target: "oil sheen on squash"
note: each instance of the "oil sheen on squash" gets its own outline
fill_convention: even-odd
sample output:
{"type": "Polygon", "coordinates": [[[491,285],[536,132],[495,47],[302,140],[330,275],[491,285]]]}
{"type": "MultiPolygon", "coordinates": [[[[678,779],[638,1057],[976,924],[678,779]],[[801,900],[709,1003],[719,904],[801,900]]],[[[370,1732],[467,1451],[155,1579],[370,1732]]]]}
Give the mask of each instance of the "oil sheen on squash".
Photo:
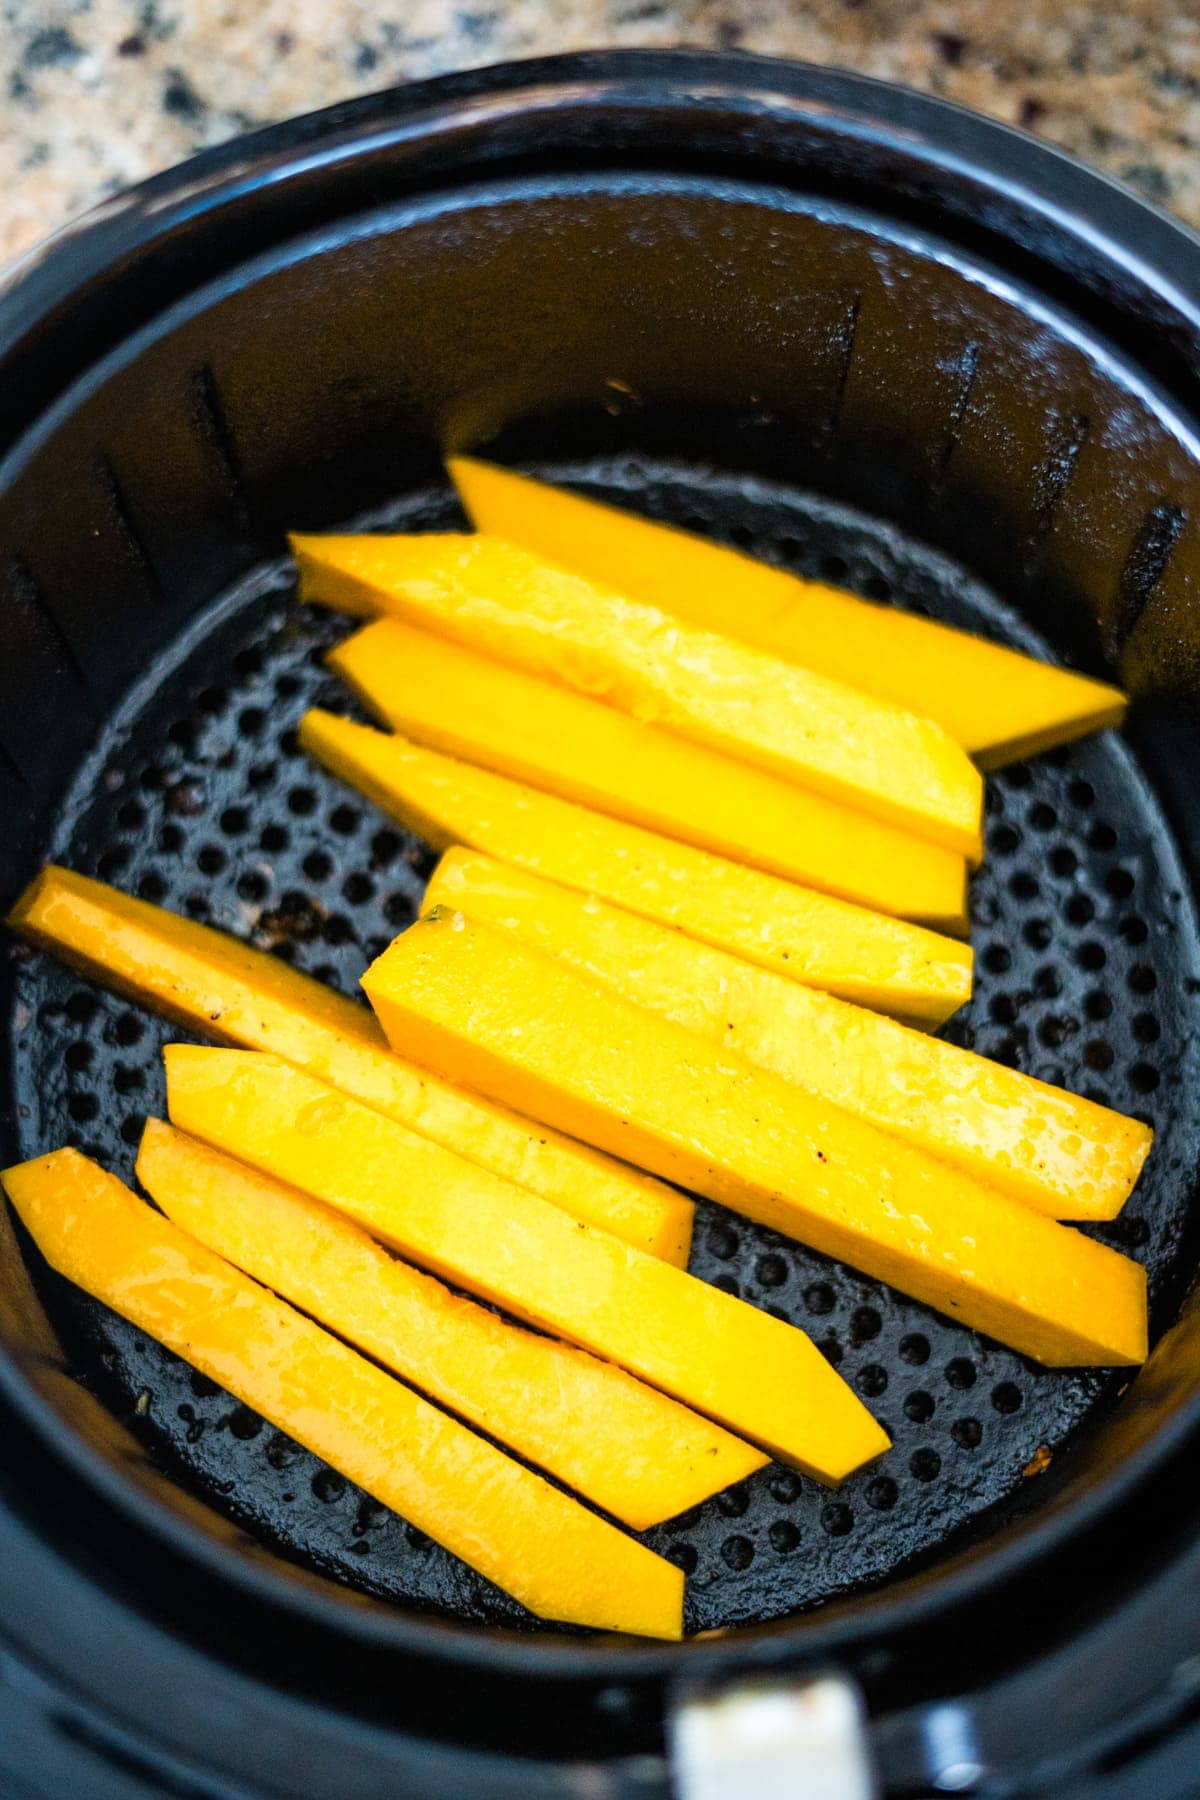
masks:
{"type": "Polygon", "coordinates": [[[681,1636],[683,1581],[681,1571],[413,1392],[227,1263],[135,1197],[125,1185],[74,1150],[62,1150],[3,1172],[2,1184],[42,1253],[57,1271],[139,1327],[543,1618],[654,1637],[681,1636]]]}
{"type": "Polygon", "coordinates": [[[491,657],[558,680],[606,704],[894,824],[978,862],[981,855],[982,781],[961,746],[939,725],[856,688],[602,587],[499,538],[458,534],[402,535],[292,538],[300,570],[300,596],[360,613],[367,607],[454,640],[491,657]]]}
{"type": "Polygon", "coordinates": [[[1139,1363],[1147,1349],[1146,1276],[1140,1265],[778,1076],[609,990],[511,936],[444,909],[420,919],[373,964],[363,981],[385,1031],[405,1038],[431,1066],[607,1148],[842,1261],[1039,1361],[1056,1366],[1139,1363]]]}

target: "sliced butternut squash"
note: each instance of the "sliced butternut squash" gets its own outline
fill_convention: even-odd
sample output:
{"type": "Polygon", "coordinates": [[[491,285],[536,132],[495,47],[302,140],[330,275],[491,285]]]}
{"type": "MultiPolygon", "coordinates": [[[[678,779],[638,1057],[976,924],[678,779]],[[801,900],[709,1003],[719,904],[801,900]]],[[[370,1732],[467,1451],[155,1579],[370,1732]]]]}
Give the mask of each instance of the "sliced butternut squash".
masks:
{"type": "Polygon", "coordinates": [[[332,650],[328,661],[381,721],[428,747],[787,880],[878,910],[961,934],[966,930],[966,864],[961,856],[769,774],[649,725],[541,677],[495,662],[447,639],[391,621],[379,621],[332,650]]]}
{"type": "Polygon", "coordinates": [[[392,1257],[347,1217],[151,1117],[146,1123],[136,1169],[143,1187],[182,1229],[442,1404],[639,1531],[674,1516],[762,1466],[766,1456],[616,1367],[571,1346],[506,1321],[392,1257]]]}
{"type": "MultiPolygon", "coordinates": [[[[829,1483],[838,1481],[886,1449],[888,1439],[804,1333],[614,1238],[571,1219],[561,1210],[467,1162],[276,1059],[250,1053],[175,1045],[166,1049],[168,1104],[174,1124],[338,1209],[418,1263],[512,1313],[619,1365],[779,1457],[829,1483]]],[[[520,1034],[524,1024],[514,1012],[509,1027],[520,1034]]]]}
{"type": "Polygon", "coordinates": [[[849,686],[595,585],[499,538],[453,534],[292,538],[302,597],[361,612],[366,606],[537,674],[548,675],[627,713],[760,767],[978,861],[981,857],[982,781],[964,751],[939,725],[849,686]]]}
{"type": "Polygon", "coordinates": [[[725,546],[482,462],[460,457],[448,465],[466,510],[477,530],[498,535],[604,585],[713,631],[727,633],[774,655],[846,682],[941,724],[987,770],[1122,722],[1128,701],[1118,689],[910,613],[859,599],[848,592],[786,573],[725,546]]]}
{"type": "Polygon", "coordinates": [[[560,959],[632,1000],[902,1138],[1058,1219],[1113,1219],[1131,1192],[1153,1140],[1153,1132],[1139,1121],[794,982],[634,914],[475,852],[454,848],[445,854],[427,887],[425,909],[444,906],[518,935],[529,945],[560,959]]]}
{"type": "Polygon", "coordinates": [[[248,944],[52,864],[43,870],[17,902],[8,921],[16,931],[105,984],[154,1008],[178,1024],[229,1043],[273,1051],[420,1132],[565,1208],[685,1267],[690,1249],[693,1203],[643,1174],[453,1087],[392,1053],[374,1019],[363,1008],[248,944]]]}
{"type": "Polygon", "coordinates": [[[72,1149],[4,1170],[0,1180],[42,1253],[56,1270],[162,1343],[543,1618],[669,1639],[682,1636],[682,1572],[366,1360],[142,1203],[118,1180],[72,1149]]]}
{"type": "Polygon", "coordinates": [[[312,755],[438,849],[464,844],[664,923],[802,983],[930,1027],[941,1023],[971,996],[972,952],[965,944],[751,870],[326,712],[313,709],[302,719],[300,741],[312,755]]]}
{"type": "Polygon", "coordinates": [[[414,1044],[428,1064],[638,1163],[855,1267],[1051,1366],[1138,1363],[1146,1354],[1146,1278],[1141,1266],[773,1074],[630,1001],[504,933],[443,909],[418,921],[370,968],[363,982],[385,1030],[414,1044]]]}

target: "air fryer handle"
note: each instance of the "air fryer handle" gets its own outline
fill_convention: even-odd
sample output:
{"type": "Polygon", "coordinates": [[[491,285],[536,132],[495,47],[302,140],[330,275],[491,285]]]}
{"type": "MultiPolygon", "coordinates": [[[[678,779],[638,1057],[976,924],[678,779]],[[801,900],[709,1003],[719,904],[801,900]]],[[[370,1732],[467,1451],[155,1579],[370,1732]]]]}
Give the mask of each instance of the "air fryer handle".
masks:
{"type": "Polygon", "coordinates": [[[673,1800],[822,1800],[876,1800],[881,1791],[859,1690],[850,1679],[833,1671],[800,1680],[747,1682],[722,1689],[696,1692],[681,1698],[667,1722],[673,1800]]]}

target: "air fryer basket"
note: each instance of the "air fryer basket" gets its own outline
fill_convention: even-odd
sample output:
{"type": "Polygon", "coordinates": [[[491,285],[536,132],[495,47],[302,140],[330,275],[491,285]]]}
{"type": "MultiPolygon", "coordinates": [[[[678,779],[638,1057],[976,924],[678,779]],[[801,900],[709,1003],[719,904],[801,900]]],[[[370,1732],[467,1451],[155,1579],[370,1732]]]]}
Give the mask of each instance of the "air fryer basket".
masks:
{"type": "MultiPolygon", "coordinates": [[[[689,1629],[746,1628],[678,1651],[584,1640],[546,1627],[115,1316],[86,1301],[14,1240],[0,1287],[4,1390],[32,1450],[75,1469],[79,1506],[122,1521],[187,1584],[200,1568],[238,1610],[262,1606],[356,1646],[595,1686],[835,1651],[894,1693],[915,1679],[888,1637],[1048,1564],[1158,1481],[1159,1542],[1115,1530],[1128,1576],[1169,1539],[1186,1496],[1161,1476],[1195,1416],[1197,1323],[1185,1298],[1196,1264],[1200,947],[1194,906],[1197,475],[1189,301],[1197,247],[1128,198],[1010,135],[851,79],[701,58],[594,58],[383,98],[202,162],[50,252],[0,304],[14,421],[0,478],[0,900],[50,856],[262,944],[346,991],[418,905],[430,853],[300,755],[294,729],[307,704],[347,705],[320,660],[342,626],[293,602],[281,532],[368,523],[423,530],[460,521],[439,468],[442,450],[479,449],[852,588],[1123,679],[1137,697],[1130,728],[990,778],[986,863],[972,890],[978,993],[949,1031],[957,1041],[1149,1120],[1159,1134],[1148,1171],[1122,1219],[1096,1233],[1147,1263],[1157,1350],[1143,1373],[1049,1372],[800,1247],[702,1204],[692,1270],[808,1329],[887,1425],[896,1447],[834,1496],[774,1467],[649,1536],[689,1572],[689,1629]],[[1161,233],[1180,287],[1154,269],[1161,233]],[[1102,242],[1105,219],[1137,252],[1102,242]]],[[[143,1114],[163,1109],[159,1047],[178,1033],[12,943],[5,947],[0,1149],[6,1162],[70,1141],[128,1177],[143,1114]]]]}

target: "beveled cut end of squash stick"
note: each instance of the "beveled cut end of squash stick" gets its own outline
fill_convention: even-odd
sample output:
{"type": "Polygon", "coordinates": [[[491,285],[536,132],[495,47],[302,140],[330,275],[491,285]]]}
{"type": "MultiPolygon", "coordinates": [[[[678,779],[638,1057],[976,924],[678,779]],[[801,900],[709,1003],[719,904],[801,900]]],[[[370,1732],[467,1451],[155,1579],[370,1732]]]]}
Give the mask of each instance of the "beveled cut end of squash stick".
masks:
{"type": "Polygon", "coordinates": [[[477,459],[460,456],[446,465],[476,530],[499,535],[607,586],[870,692],[939,722],[986,771],[1123,722],[1128,700],[1118,688],[938,623],[772,567],[739,551],[477,459]]]}
{"type": "Polygon", "coordinates": [[[639,1532],[674,1516],[765,1465],[765,1455],[608,1362],[498,1317],[392,1256],[345,1216],[151,1117],[138,1150],[137,1175],[144,1188],[180,1228],[464,1419],[639,1532]]]}
{"type": "Polygon", "coordinates": [[[19,933],[92,977],[204,1036],[281,1056],[420,1132],[650,1251],[685,1267],[688,1258],[694,1207],[688,1198],[644,1175],[432,1076],[393,1053],[373,1019],[361,1006],[268,954],[219,931],[52,864],[40,873],[13,907],[9,922],[19,933]]]}
{"type": "Polygon", "coordinates": [[[675,1640],[682,1635],[683,1573],[419,1396],[208,1250],[134,1196],[125,1185],[74,1150],[62,1150],[4,1171],[0,1181],[44,1256],[56,1270],[178,1354],[199,1370],[545,1619],[675,1640]]]}
{"type": "Polygon", "coordinates": [[[973,954],[969,945],[740,866],[335,715],[313,709],[301,721],[301,742],[317,759],[439,850],[460,843],[600,897],[774,970],[787,978],[927,1027],[941,1024],[971,997],[973,954]]]}

